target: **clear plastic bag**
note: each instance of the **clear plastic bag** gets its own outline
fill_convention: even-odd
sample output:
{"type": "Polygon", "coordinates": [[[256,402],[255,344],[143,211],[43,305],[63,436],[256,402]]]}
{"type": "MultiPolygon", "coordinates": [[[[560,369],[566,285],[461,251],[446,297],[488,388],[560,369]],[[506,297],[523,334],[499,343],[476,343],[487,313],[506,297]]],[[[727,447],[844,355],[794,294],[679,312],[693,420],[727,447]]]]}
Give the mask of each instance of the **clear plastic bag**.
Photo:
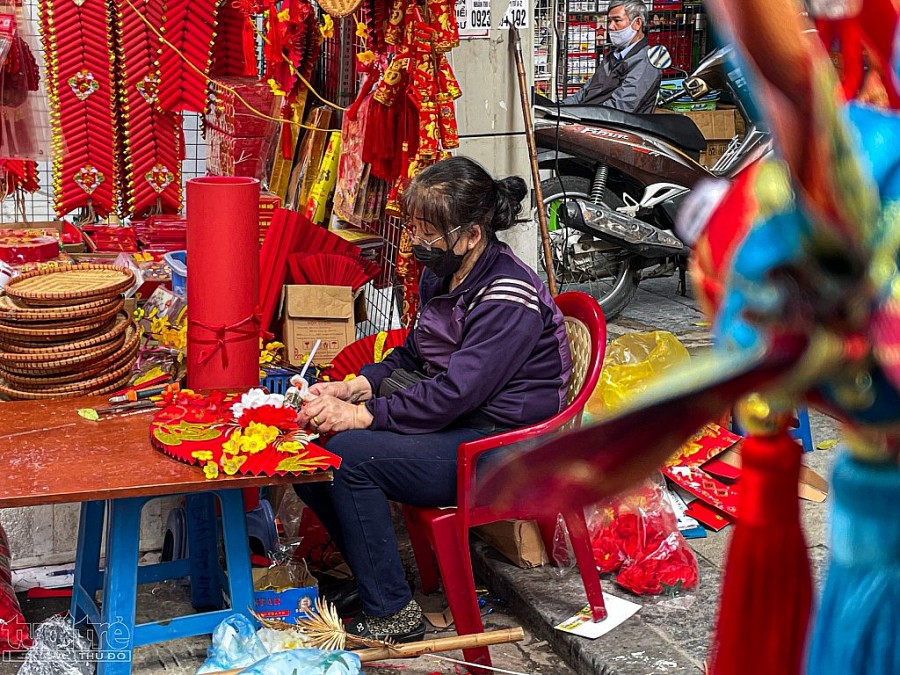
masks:
{"type": "Polygon", "coordinates": [[[94,675],[94,660],[88,657],[92,650],[90,643],[77,630],[69,617],[54,616],[40,624],[34,631],[32,647],[28,651],[17,675],[94,675]]]}
{"type": "Polygon", "coordinates": [[[0,3],[0,15],[15,16],[16,26],[15,34],[9,39],[9,47],[0,72],[0,158],[27,159],[41,161],[49,160],[51,153],[51,139],[48,101],[41,78],[36,56],[39,52],[39,39],[35,23],[29,15],[25,7],[6,0],[0,3]]]}
{"type": "Polygon", "coordinates": [[[664,478],[658,473],[653,479],[649,479],[633,491],[616,498],[607,504],[594,507],[587,514],[591,542],[598,568],[603,573],[617,573],[616,584],[638,595],[661,596],[666,599],[680,598],[697,587],[699,580],[699,570],[696,558],[677,528],[677,519],[668,495],[664,478]]]}

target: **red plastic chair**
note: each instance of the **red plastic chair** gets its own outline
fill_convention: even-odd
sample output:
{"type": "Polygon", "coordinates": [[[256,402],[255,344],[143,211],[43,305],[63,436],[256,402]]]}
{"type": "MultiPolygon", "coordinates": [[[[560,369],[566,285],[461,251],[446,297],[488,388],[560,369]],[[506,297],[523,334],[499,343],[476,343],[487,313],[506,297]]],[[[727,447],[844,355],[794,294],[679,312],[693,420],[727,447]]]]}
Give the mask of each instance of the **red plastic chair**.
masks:
{"type": "MultiPolygon", "coordinates": [[[[404,512],[424,592],[428,593],[437,589],[438,581],[435,565],[439,568],[458,634],[480,633],[484,630],[477,599],[469,546],[469,528],[510,518],[532,519],[535,514],[500,512],[489,503],[477,502],[475,498],[475,470],[479,459],[485,452],[529,440],[538,439],[580,425],[583,410],[599,379],[606,347],[606,322],[600,306],[594,298],[582,292],[566,292],[555,298],[565,317],[573,359],[573,367],[568,406],[564,411],[539,424],[461,444],[458,450],[457,508],[423,508],[404,506],[404,512]]],[[[583,512],[563,513],[594,619],[599,620],[606,616],[600,582],[583,512]]],[[[466,661],[487,666],[492,665],[487,647],[464,650],[466,661]]],[[[544,541],[550,552],[556,523],[551,520],[538,520],[544,541]]]]}

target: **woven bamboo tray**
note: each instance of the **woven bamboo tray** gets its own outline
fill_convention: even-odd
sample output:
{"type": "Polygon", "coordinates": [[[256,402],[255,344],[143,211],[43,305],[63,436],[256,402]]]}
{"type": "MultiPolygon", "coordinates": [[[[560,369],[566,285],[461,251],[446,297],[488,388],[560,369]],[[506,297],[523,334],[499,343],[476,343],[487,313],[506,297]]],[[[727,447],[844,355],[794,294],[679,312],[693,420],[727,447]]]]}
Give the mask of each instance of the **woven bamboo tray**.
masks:
{"type": "Polygon", "coordinates": [[[135,349],[139,341],[140,333],[133,324],[126,332],[123,344],[115,351],[111,353],[107,350],[95,347],[89,349],[76,356],[56,359],[52,361],[33,363],[6,360],[3,364],[3,370],[14,374],[30,376],[50,375],[70,372],[79,366],[90,366],[105,359],[111,359],[115,356],[127,353],[135,349]]]}
{"type": "Polygon", "coordinates": [[[60,394],[56,393],[32,392],[21,391],[12,387],[6,385],[0,384],[0,396],[4,396],[12,400],[35,400],[69,398],[85,396],[103,395],[111,393],[125,386],[130,380],[130,373],[119,380],[111,384],[94,389],[84,389],[60,394]]]}
{"type": "Polygon", "coordinates": [[[87,348],[58,351],[53,350],[27,353],[20,353],[0,351],[0,364],[10,367],[32,367],[39,370],[43,364],[53,364],[78,359],[79,364],[85,361],[95,361],[117,352],[124,346],[126,335],[121,333],[118,337],[87,348]]]}
{"type": "Polygon", "coordinates": [[[8,342],[0,339],[0,352],[6,352],[14,354],[38,354],[59,353],[77,350],[82,350],[109,342],[122,335],[133,322],[127,314],[119,313],[114,318],[109,330],[90,337],[73,342],[69,341],[58,344],[41,344],[36,346],[29,342],[27,346],[23,343],[8,342]]]}
{"type": "Polygon", "coordinates": [[[34,389],[44,385],[54,386],[79,382],[91,379],[108,370],[115,370],[125,365],[132,367],[137,358],[138,344],[131,350],[126,352],[120,351],[103,360],[89,366],[77,366],[67,371],[38,375],[24,375],[6,370],[0,366],[0,379],[20,389],[34,389]]]}
{"type": "Polygon", "coordinates": [[[18,302],[4,294],[0,294],[0,322],[14,324],[18,324],[22,322],[33,323],[90,318],[104,313],[121,302],[121,298],[103,299],[66,307],[31,307],[18,302]]]}
{"type": "Polygon", "coordinates": [[[64,325],[57,327],[43,327],[37,328],[29,327],[11,326],[0,324],[0,341],[7,342],[32,348],[38,344],[52,343],[57,344],[78,341],[90,338],[108,331],[115,319],[114,317],[100,317],[88,323],[79,323],[75,325],[64,325]]]}
{"type": "Polygon", "coordinates": [[[28,305],[49,306],[55,307],[82,304],[90,300],[115,297],[133,286],[136,281],[133,272],[127,268],[112,265],[82,264],[37,270],[23,274],[10,280],[5,289],[7,295],[28,305]]]}
{"type": "Polygon", "coordinates": [[[63,384],[14,385],[9,382],[6,386],[21,393],[40,394],[67,394],[92,390],[120,381],[125,377],[129,375],[133,364],[126,364],[114,370],[108,370],[101,374],[83,381],[63,384]]]}
{"type": "Polygon", "coordinates": [[[70,328],[77,328],[96,325],[102,322],[111,320],[124,308],[124,300],[120,298],[108,304],[102,311],[91,316],[63,319],[48,321],[32,322],[18,321],[12,322],[0,320],[0,329],[9,328],[14,330],[21,329],[32,331],[36,334],[61,327],[70,328]]]}

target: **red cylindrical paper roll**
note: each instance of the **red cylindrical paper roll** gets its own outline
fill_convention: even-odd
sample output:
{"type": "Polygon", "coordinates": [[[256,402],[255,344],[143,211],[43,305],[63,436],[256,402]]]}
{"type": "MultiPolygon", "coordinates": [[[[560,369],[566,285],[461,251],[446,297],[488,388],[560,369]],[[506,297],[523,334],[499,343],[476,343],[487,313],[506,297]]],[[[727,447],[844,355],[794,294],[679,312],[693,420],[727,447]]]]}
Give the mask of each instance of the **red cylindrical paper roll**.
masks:
{"type": "Polygon", "coordinates": [[[187,258],[189,273],[187,285],[188,314],[187,349],[189,386],[194,389],[248,388],[259,385],[259,181],[251,178],[235,177],[200,177],[187,182],[187,258]]]}

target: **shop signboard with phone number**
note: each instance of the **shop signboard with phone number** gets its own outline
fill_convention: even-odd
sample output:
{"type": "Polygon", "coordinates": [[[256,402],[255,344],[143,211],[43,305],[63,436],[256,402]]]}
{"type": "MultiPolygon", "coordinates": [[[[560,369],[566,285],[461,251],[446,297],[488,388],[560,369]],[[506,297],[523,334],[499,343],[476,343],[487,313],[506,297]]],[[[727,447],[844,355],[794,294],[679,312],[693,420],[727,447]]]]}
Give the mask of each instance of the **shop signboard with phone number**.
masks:
{"type": "MultiPolygon", "coordinates": [[[[491,26],[491,0],[456,0],[455,8],[460,37],[467,38],[488,37],[491,26]]],[[[521,30],[527,28],[530,22],[528,3],[524,0],[509,0],[509,5],[499,27],[505,30],[511,25],[521,30]]]]}

